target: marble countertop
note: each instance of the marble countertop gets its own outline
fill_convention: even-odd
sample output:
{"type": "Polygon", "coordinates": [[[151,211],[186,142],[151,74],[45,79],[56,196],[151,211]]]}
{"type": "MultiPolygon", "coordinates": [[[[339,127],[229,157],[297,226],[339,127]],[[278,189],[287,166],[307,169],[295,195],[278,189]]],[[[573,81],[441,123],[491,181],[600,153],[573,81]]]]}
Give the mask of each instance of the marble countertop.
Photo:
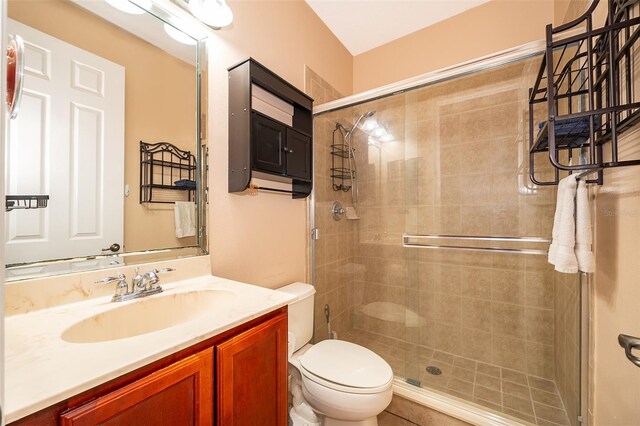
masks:
{"type": "Polygon", "coordinates": [[[160,294],[128,302],[112,303],[109,297],[102,297],[23,314],[7,317],[5,321],[5,421],[9,423],[61,401],[221,333],[288,304],[293,296],[277,291],[211,276],[204,276],[163,285],[165,291],[160,294]],[[179,292],[207,290],[222,289],[236,293],[238,297],[231,303],[224,304],[192,320],[150,333],[115,340],[93,343],[69,343],[60,338],[64,331],[77,322],[103,312],[129,304],[157,297],[166,297],[179,292]]]}

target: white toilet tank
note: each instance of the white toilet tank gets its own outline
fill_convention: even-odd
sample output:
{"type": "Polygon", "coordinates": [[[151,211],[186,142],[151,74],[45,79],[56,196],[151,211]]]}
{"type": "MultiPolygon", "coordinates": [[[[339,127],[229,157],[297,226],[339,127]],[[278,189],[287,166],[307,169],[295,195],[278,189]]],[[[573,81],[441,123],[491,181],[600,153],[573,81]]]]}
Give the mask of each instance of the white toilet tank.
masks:
{"type": "Polygon", "coordinates": [[[298,282],[276,289],[295,296],[295,299],[288,303],[288,329],[295,337],[295,344],[293,352],[297,351],[311,340],[313,333],[314,309],[314,299],[315,289],[312,285],[298,282]]]}

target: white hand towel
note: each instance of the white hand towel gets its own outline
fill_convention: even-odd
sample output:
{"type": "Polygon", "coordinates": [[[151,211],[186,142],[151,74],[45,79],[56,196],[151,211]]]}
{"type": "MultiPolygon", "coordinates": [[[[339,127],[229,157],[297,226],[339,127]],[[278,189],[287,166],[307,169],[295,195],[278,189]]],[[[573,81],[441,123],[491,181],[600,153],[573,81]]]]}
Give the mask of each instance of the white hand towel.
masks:
{"type": "Polygon", "coordinates": [[[590,273],[595,271],[595,259],[592,250],[592,231],[590,210],[588,201],[588,194],[585,181],[579,181],[576,196],[576,239],[575,252],[578,264],[579,271],[590,273]]]}
{"type": "Polygon", "coordinates": [[[195,203],[189,202],[176,201],[174,207],[176,234],[176,238],[181,238],[195,236],[196,229],[195,224],[196,222],[195,217],[195,203]]]}
{"type": "Polygon", "coordinates": [[[554,225],[552,235],[552,243],[549,249],[549,263],[553,264],[558,272],[569,273],[574,273],[578,272],[578,265],[575,250],[575,222],[574,218],[575,200],[577,184],[575,175],[570,175],[560,181],[557,201],[556,212],[554,216],[554,225]]]}
{"type": "Polygon", "coordinates": [[[552,242],[548,250],[548,262],[555,265],[555,261],[560,228],[560,223],[562,214],[562,210],[563,204],[560,200],[564,200],[564,194],[566,186],[564,182],[560,181],[558,187],[557,198],[557,202],[555,211],[554,218],[552,233],[552,242]]]}

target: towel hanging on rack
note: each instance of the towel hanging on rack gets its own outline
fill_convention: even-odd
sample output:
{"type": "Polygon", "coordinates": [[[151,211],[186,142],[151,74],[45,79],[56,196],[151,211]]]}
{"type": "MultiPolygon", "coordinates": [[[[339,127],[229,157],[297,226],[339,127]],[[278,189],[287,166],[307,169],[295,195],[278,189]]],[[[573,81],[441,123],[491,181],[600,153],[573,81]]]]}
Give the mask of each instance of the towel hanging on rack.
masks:
{"type": "Polygon", "coordinates": [[[576,196],[576,239],[575,252],[578,264],[578,270],[589,273],[595,271],[595,259],[592,250],[592,235],[591,216],[588,201],[588,194],[585,180],[579,180],[576,196]]]}
{"type": "Polygon", "coordinates": [[[195,227],[196,219],[196,205],[192,202],[176,201],[174,207],[176,234],[177,238],[191,237],[196,235],[196,225],[195,227]]]}
{"type": "Polygon", "coordinates": [[[588,201],[586,182],[574,174],[562,179],[559,184],[552,236],[552,243],[549,248],[548,262],[555,266],[557,271],[565,273],[576,273],[580,271],[589,273],[595,271],[595,259],[591,248],[592,240],[591,218],[588,201]]]}
{"type": "Polygon", "coordinates": [[[552,235],[552,242],[549,248],[548,261],[555,266],[555,271],[566,273],[574,273],[578,272],[578,264],[575,252],[575,229],[574,212],[577,183],[575,175],[570,175],[559,182],[556,210],[554,216],[554,221],[552,235]]]}

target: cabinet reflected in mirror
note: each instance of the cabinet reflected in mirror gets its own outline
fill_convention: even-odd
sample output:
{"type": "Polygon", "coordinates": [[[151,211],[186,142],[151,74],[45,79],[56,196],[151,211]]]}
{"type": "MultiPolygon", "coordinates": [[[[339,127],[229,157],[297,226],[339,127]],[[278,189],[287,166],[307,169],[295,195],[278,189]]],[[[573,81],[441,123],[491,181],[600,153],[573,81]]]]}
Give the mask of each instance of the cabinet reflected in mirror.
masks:
{"type": "Polygon", "coordinates": [[[8,4],[8,33],[21,35],[25,45],[25,76],[19,117],[8,121],[8,136],[5,142],[5,190],[7,195],[36,194],[49,195],[47,208],[9,211],[5,216],[7,278],[12,279],[123,265],[137,260],[122,254],[162,249],[161,258],[172,257],[166,249],[187,248],[182,253],[201,254],[206,246],[201,235],[205,221],[194,204],[202,200],[201,162],[205,141],[200,141],[199,104],[206,104],[199,94],[207,81],[201,81],[204,43],[165,23],[172,16],[153,4],[151,14],[129,3],[135,13],[126,13],[100,0],[56,0],[30,1],[10,0],[8,4]],[[143,197],[146,189],[141,143],[168,143],[190,159],[188,167],[170,168],[171,155],[151,165],[150,175],[164,184],[153,189],[153,198],[143,197]],[[175,209],[175,202],[194,203],[189,208],[175,209]],[[79,260],[48,265],[41,263],[60,259],[79,260]],[[189,170],[186,174],[173,174],[177,170],[189,170]]]}

